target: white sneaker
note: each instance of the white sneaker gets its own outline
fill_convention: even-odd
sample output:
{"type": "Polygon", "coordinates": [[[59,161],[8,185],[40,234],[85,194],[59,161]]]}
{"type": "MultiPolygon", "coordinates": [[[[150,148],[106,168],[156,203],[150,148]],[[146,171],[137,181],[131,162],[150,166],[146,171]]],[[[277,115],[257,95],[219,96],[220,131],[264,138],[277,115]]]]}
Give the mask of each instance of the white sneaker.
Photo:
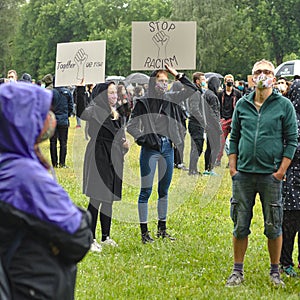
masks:
{"type": "Polygon", "coordinates": [[[107,238],[105,241],[101,242],[101,245],[108,245],[114,247],[118,247],[118,244],[112,239],[108,237],[107,238]]]}
{"type": "Polygon", "coordinates": [[[92,245],[91,243],[90,251],[95,252],[101,252],[102,250],[102,246],[95,240],[97,239],[94,239],[92,245]]]}

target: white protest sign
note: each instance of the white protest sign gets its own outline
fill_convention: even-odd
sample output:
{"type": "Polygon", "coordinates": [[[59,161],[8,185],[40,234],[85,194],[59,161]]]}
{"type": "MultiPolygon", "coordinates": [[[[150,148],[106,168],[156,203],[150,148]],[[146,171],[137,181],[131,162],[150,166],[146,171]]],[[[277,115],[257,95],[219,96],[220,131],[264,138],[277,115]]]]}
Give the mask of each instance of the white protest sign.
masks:
{"type": "Polygon", "coordinates": [[[55,86],[63,86],[76,85],[80,84],[83,78],[85,84],[105,82],[105,65],[106,43],[105,39],[98,41],[91,41],[79,42],[61,43],[57,44],[56,62],[55,71],[55,86]]]}
{"type": "Polygon", "coordinates": [[[131,62],[131,70],[150,70],[163,69],[165,64],[166,63],[175,68],[187,70],[196,68],[196,22],[153,21],[151,22],[132,22],[132,39],[131,62]]]}

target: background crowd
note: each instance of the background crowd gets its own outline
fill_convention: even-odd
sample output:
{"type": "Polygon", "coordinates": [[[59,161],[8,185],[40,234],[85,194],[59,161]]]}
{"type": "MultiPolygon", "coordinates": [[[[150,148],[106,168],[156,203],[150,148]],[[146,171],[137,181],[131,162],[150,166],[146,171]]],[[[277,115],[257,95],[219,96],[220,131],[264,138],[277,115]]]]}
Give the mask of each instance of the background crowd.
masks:
{"type": "MultiPolygon", "coordinates": [[[[77,117],[76,127],[79,131],[82,125],[81,120],[85,121],[85,135],[89,142],[85,155],[83,193],[90,198],[88,209],[92,216],[91,229],[93,236],[92,251],[100,252],[103,245],[118,246],[110,235],[113,202],[122,198],[122,183],[123,159],[129,147],[125,132],[125,127],[141,148],[140,164],[141,180],[141,190],[138,199],[138,206],[142,243],[151,243],[155,240],[150,236],[148,228],[147,210],[148,200],[152,191],[154,174],[157,165],[159,174],[157,237],[175,240],[166,230],[168,199],[168,190],[172,179],[173,167],[187,172],[191,176],[218,176],[217,168],[221,165],[224,148],[229,155],[226,143],[231,132],[233,117],[237,105],[242,98],[251,94],[255,87],[248,87],[248,83],[241,80],[236,80],[232,74],[228,74],[221,78],[215,75],[207,77],[202,72],[195,72],[191,81],[171,67],[167,66],[167,71],[157,71],[151,74],[149,84],[142,85],[134,84],[126,85],[122,82],[112,82],[85,85],[83,80],[81,85],[76,87],[56,87],[54,75],[46,74],[39,82],[35,82],[27,72],[18,79],[17,71],[11,69],[1,81],[5,86],[11,83],[18,85],[38,85],[52,92],[51,110],[55,115],[57,124],[49,145],[52,168],[69,168],[66,164],[69,119],[72,115],[77,117]],[[185,164],[183,155],[187,131],[190,135],[191,145],[188,167],[185,164]],[[99,211],[102,235],[101,244],[97,242],[95,230],[99,211]],[[198,160],[202,153],[205,145],[204,170],[200,172],[198,160]],[[174,76],[174,80],[169,81],[168,72],[174,76]],[[117,155],[117,165],[110,160],[117,155]],[[170,124],[170,119],[175,120],[174,124],[170,124]],[[60,145],[58,155],[57,140],[60,145]],[[100,175],[98,180],[96,174],[100,175]]],[[[280,261],[281,272],[293,277],[297,276],[292,258],[294,239],[300,228],[299,215],[299,177],[299,134],[298,136],[298,146],[291,164],[285,175],[282,194],[284,207],[283,224],[283,243],[280,261]]],[[[270,87],[272,92],[288,99],[295,109],[299,128],[300,118],[299,114],[300,76],[296,75],[292,78],[278,77],[270,87]]],[[[241,272],[240,263],[235,264],[236,272],[241,272]]],[[[226,161],[223,165],[229,166],[226,161]]]]}

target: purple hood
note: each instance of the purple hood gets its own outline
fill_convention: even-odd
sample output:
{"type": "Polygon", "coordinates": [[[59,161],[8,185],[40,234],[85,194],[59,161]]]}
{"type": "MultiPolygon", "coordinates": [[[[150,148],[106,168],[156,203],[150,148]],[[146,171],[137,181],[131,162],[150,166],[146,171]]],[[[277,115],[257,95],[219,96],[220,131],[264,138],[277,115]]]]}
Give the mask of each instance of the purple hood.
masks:
{"type": "Polygon", "coordinates": [[[38,218],[43,221],[53,224],[70,233],[74,233],[79,227],[81,220],[81,212],[71,201],[68,195],[58,183],[50,176],[48,172],[40,163],[34,151],[34,145],[37,138],[41,131],[52,101],[52,92],[31,84],[18,82],[19,83],[9,83],[0,85],[0,200],[23,212],[38,218]]]}

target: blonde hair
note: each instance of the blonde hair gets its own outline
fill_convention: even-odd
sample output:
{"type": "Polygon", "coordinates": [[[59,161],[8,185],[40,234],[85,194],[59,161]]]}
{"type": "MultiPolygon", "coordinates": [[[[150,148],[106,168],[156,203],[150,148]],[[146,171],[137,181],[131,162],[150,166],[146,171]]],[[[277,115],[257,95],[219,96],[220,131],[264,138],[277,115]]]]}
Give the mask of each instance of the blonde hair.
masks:
{"type": "Polygon", "coordinates": [[[112,119],[114,120],[118,120],[119,116],[119,114],[117,110],[113,107],[111,107],[111,111],[112,119]]]}
{"type": "Polygon", "coordinates": [[[252,74],[254,74],[254,72],[257,66],[263,63],[268,64],[272,69],[273,75],[275,71],[275,68],[272,62],[271,62],[267,60],[263,59],[261,60],[256,62],[253,67],[252,70],[252,74]]]}
{"type": "Polygon", "coordinates": [[[228,74],[224,76],[224,82],[226,82],[228,78],[232,78],[233,82],[234,80],[234,76],[232,74],[228,74]]]}
{"type": "Polygon", "coordinates": [[[15,77],[18,78],[18,76],[16,70],[12,69],[7,72],[7,77],[8,77],[10,73],[14,73],[15,77]]]}

